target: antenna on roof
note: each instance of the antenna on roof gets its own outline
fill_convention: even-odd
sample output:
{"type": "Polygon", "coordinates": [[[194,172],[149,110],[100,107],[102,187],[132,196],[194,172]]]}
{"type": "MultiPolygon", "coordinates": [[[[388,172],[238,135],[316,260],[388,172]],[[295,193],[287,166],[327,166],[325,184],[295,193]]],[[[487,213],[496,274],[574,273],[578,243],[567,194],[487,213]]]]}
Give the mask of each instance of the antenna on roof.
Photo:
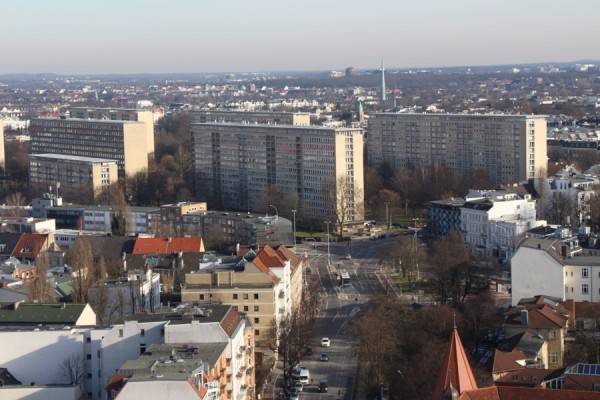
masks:
{"type": "Polygon", "coordinates": [[[456,314],[454,311],[453,316],[453,329],[456,330],[456,314]]]}

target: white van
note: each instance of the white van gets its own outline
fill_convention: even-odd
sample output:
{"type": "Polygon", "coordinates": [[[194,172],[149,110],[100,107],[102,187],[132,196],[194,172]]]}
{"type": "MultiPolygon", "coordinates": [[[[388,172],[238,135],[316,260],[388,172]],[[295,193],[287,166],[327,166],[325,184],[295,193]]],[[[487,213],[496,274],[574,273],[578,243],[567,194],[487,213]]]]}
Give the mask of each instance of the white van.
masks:
{"type": "Polygon", "coordinates": [[[292,379],[301,383],[304,385],[309,384],[310,378],[310,374],[308,369],[304,367],[297,366],[293,368],[292,373],[292,379]]]}

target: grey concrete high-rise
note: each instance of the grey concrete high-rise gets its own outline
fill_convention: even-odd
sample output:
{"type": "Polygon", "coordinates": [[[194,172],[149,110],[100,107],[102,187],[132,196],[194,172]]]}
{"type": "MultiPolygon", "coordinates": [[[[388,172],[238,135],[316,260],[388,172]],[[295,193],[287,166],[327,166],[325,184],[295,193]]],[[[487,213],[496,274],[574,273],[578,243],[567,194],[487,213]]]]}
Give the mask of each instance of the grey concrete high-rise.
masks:
{"type": "MultiPolygon", "coordinates": [[[[193,157],[197,180],[197,192],[199,200],[208,202],[211,208],[216,208],[249,211],[264,208],[265,204],[257,204],[264,196],[266,190],[274,188],[283,196],[289,195],[296,198],[301,209],[313,218],[331,217],[332,202],[331,188],[335,187],[336,199],[340,200],[340,193],[347,193],[341,186],[341,181],[346,180],[347,187],[351,187],[353,196],[344,200],[348,206],[346,221],[363,220],[363,130],[355,128],[326,128],[318,126],[304,126],[228,123],[192,123],[193,157]]],[[[296,206],[290,203],[290,209],[296,206]]]]}
{"type": "Polygon", "coordinates": [[[468,173],[476,169],[484,170],[488,175],[492,184],[511,183],[535,177],[536,171],[547,165],[547,132],[546,117],[538,115],[483,115],[378,113],[370,116],[368,134],[368,165],[378,168],[385,163],[395,172],[404,168],[412,170],[430,166],[437,162],[458,173],[468,173]]]}

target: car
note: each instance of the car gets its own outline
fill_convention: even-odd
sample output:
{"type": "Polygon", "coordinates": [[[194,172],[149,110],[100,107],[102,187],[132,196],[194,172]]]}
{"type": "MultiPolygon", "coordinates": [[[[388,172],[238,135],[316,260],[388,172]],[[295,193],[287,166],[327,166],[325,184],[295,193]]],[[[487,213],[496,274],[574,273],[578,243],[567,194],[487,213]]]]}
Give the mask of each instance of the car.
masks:
{"type": "Polygon", "coordinates": [[[290,389],[290,396],[296,395],[297,397],[299,393],[297,389],[293,383],[292,386],[290,389]]]}
{"type": "Polygon", "coordinates": [[[350,254],[347,254],[341,258],[348,260],[352,259],[352,258],[350,254]]]}
{"type": "Polygon", "coordinates": [[[329,357],[328,353],[322,353],[320,357],[320,360],[323,361],[329,361],[329,357]]]}
{"type": "Polygon", "coordinates": [[[294,389],[296,389],[296,392],[302,392],[303,390],[303,384],[301,382],[297,381],[294,385],[294,389]]]}
{"type": "Polygon", "coordinates": [[[319,387],[318,389],[320,393],[323,393],[328,391],[328,385],[327,380],[321,380],[319,383],[319,387]]]}
{"type": "Polygon", "coordinates": [[[290,394],[289,399],[290,400],[299,400],[299,396],[296,392],[295,394],[290,394]]]}
{"type": "Polygon", "coordinates": [[[307,347],[306,350],[306,354],[308,355],[312,355],[313,353],[313,351],[311,347],[307,347]]]}
{"type": "Polygon", "coordinates": [[[321,339],[321,346],[324,347],[330,347],[330,339],[326,337],[325,337],[321,339]]]}

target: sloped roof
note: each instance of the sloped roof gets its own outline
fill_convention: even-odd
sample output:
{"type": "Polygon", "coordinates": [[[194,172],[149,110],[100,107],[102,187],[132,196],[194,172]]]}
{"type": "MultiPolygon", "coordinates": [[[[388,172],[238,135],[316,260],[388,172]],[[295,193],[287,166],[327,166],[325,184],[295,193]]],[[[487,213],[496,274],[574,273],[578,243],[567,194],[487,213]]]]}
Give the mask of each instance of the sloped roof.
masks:
{"type": "Polygon", "coordinates": [[[201,237],[176,237],[174,238],[138,238],[135,243],[132,254],[146,254],[150,253],[165,254],[176,253],[181,252],[185,253],[192,252],[204,252],[204,246],[201,237]]]}
{"type": "Polygon", "coordinates": [[[574,302],[575,312],[575,319],[584,318],[593,318],[595,319],[600,317],[600,303],[590,302],[574,302]]]}
{"type": "Polygon", "coordinates": [[[21,236],[12,253],[12,256],[17,257],[35,259],[39,254],[42,249],[48,238],[48,234],[23,233],[21,236]]]}
{"type": "Polygon", "coordinates": [[[74,325],[76,324],[87,305],[82,303],[19,303],[14,307],[9,306],[0,308],[0,324],[16,324],[20,325],[39,324],[61,324],[74,325]]]}
{"type": "Polygon", "coordinates": [[[83,237],[91,244],[92,254],[94,258],[104,257],[106,259],[121,259],[123,254],[124,253],[128,254],[132,252],[135,239],[123,236],[90,236],[92,235],[83,237]]]}
{"type": "Polygon", "coordinates": [[[518,350],[507,352],[501,351],[497,349],[494,355],[494,360],[492,368],[492,373],[496,373],[519,370],[525,367],[517,362],[517,360],[523,360],[527,358],[523,351],[518,350]]]}
{"type": "Polygon", "coordinates": [[[600,385],[600,376],[596,375],[585,375],[569,374],[565,374],[564,378],[564,382],[563,389],[580,390],[594,390],[594,385],[600,385]]]}
{"type": "Polygon", "coordinates": [[[231,338],[235,332],[235,331],[242,319],[241,315],[238,311],[231,307],[223,319],[220,323],[221,327],[227,335],[231,338]]]}
{"type": "Polygon", "coordinates": [[[443,359],[432,399],[435,400],[440,400],[444,391],[450,384],[460,393],[468,390],[477,389],[477,384],[456,328],[455,327],[451,337],[443,359]]]}
{"type": "Polygon", "coordinates": [[[589,400],[600,400],[600,392],[572,390],[563,390],[533,388],[513,386],[497,386],[487,388],[468,391],[460,395],[459,400],[580,400],[584,399],[589,400]]]}
{"type": "Polygon", "coordinates": [[[514,326],[518,325],[529,328],[538,329],[560,329],[566,327],[568,320],[568,310],[561,306],[554,306],[547,304],[537,302],[533,304],[524,304],[510,308],[505,314],[505,324],[514,326]],[[528,310],[528,321],[527,325],[521,323],[521,310],[528,310]]]}
{"type": "Polygon", "coordinates": [[[522,367],[519,370],[513,371],[498,379],[493,383],[498,386],[505,385],[535,387],[539,387],[545,381],[557,378],[561,376],[564,369],[556,369],[528,368],[522,367]]]}
{"type": "Polygon", "coordinates": [[[2,232],[0,235],[0,245],[4,245],[0,249],[0,256],[6,257],[11,256],[14,250],[22,235],[22,233],[14,233],[2,232]]]}

